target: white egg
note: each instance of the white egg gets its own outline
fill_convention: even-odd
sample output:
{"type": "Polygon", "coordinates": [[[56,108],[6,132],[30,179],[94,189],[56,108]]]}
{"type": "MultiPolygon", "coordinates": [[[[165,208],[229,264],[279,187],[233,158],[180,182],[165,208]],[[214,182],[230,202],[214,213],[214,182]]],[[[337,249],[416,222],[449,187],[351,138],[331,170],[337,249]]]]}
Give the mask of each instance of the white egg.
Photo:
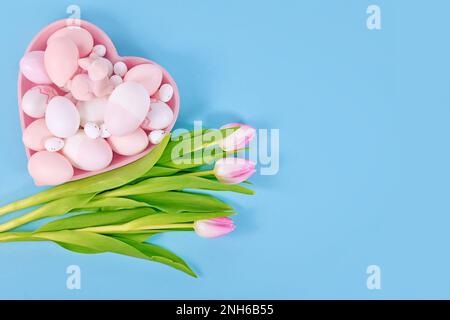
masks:
{"type": "Polygon", "coordinates": [[[109,131],[106,127],[105,124],[102,124],[100,127],[100,136],[103,138],[107,138],[111,137],[111,133],[109,131]]]}
{"type": "Polygon", "coordinates": [[[30,89],[26,92],[22,98],[21,106],[24,113],[31,117],[36,118],[40,118],[44,117],[48,102],[52,98],[57,95],[56,90],[49,86],[45,86],[37,86],[30,89]]]}
{"type": "Polygon", "coordinates": [[[120,77],[124,77],[128,70],[127,66],[124,62],[120,61],[114,64],[114,74],[120,76],[120,77]]]}
{"type": "Polygon", "coordinates": [[[161,101],[157,101],[159,102],[152,103],[149,111],[144,122],[142,124],[142,128],[149,130],[155,130],[167,128],[171,124],[173,120],[174,116],[172,109],[165,103],[161,101]]]}
{"type": "Polygon", "coordinates": [[[76,107],[70,100],[65,97],[61,96],[57,96],[50,100],[48,104],[45,116],[46,125],[49,130],[54,136],[62,138],[66,138],[71,136],[75,134],[78,130],[80,125],[80,116],[76,107]]]}
{"type": "Polygon", "coordinates": [[[150,106],[150,98],[146,89],[140,84],[132,82],[124,82],[115,88],[109,98],[109,102],[106,109],[104,122],[110,133],[115,136],[123,136],[131,133],[138,128],[145,118],[150,106]]]}
{"type": "Polygon", "coordinates": [[[104,57],[106,53],[106,47],[103,45],[95,45],[92,50],[92,53],[99,57],[104,57]]]}
{"type": "Polygon", "coordinates": [[[80,129],[75,135],[70,137],[65,141],[65,145],[62,151],[65,156],[69,159],[73,166],[79,169],[87,171],[96,171],[104,169],[111,163],[113,156],[112,150],[109,144],[103,138],[91,139],[80,129]]]}
{"type": "Polygon", "coordinates": [[[77,103],[77,107],[80,115],[81,122],[81,126],[85,127],[85,124],[89,122],[98,123],[103,123],[106,109],[108,103],[108,99],[106,98],[99,98],[88,101],[81,101],[77,103]]]}
{"type": "Polygon", "coordinates": [[[158,92],[158,96],[159,100],[163,102],[167,102],[171,100],[173,96],[174,92],[174,91],[173,87],[169,84],[163,84],[160,88],[158,92]]]}
{"type": "Polygon", "coordinates": [[[99,137],[101,133],[100,128],[97,124],[92,122],[87,122],[84,127],[84,131],[87,136],[92,139],[95,139],[99,137]]]}
{"type": "Polygon", "coordinates": [[[155,145],[160,143],[163,139],[166,134],[163,130],[153,130],[155,131],[151,131],[148,136],[150,142],[155,145]]]}
{"type": "Polygon", "coordinates": [[[113,84],[115,88],[116,87],[122,83],[123,83],[123,79],[118,75],[114,75],[112,76],[111,76],[110,80],[113,84]]]}
{"type": "Polygon", "coordinates": [[[61,150],[64,146],[64,140],[60,138],[55,137],[51,137],[46,140],[44,144],[45,145],[45,149],[50,152],[56,152],[61,150]]]}

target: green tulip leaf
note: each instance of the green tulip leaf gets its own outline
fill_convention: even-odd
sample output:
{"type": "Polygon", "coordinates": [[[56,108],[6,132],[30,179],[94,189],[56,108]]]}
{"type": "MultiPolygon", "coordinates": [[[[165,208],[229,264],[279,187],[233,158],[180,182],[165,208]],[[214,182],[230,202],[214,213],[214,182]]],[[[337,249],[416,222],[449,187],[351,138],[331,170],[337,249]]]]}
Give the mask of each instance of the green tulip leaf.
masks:
{"type": "Polygon", "coordinates": [[[129,222],[121,226],[120,226],[124,231],[137,230],[145,230],[150,229],[155,226],[176,224],[191,223],[200,220],[204,220],[235,215],[235,212],[186,212],[182,213],[160,213],[149,216],[142,217],[129,222]]]}
{"type": "Polygon", "coordinates": [[[2,232],[10,230],[28,223],[34,221],[44,218],[52,217],[66,214],[76,207],[86,205],[94,196],[94,194],[88,194],[86,195],[78,195],[61,199],[55,200],[44,205],[34,210],[16,218],[10,220],[0,225],[0,232],[2,232]]]}
{"type": "Polygon", "coordinates": [[[239,128],[238,126],[233,128],[219,129],[208,129],[204,130],[200,133],[199,131],[177,137],[174,138],[167,146],[163,154],[158,161],[158,165],[168,166],[165,164],[176,163],[183,159],[190,159],[198,152],[206,148],[218,146],[221,141],[239,128]]]}
{"type": "Polygon", "coordinates": [[[231,216],[235,214],[234,212],[186,212],[182,213],[159,213],[142,217],[128,222],[124,224],[112,225],[105,225],[80,229],[80,231],[90,232],[102,234],[131,233],[140,233],[146,231],[159,231],[163,232],[176,231],[191,231],[193,228],[193,222],[200,220],[205,220],[215,218],[231,216]]]}
{"type": "Polygon", "coordinates": [[[165,264],[184,272],[193,277],[197,278],[197,276],[187,264],[179,257],[173,253],[168,250],[156,245],[148,243],[144,243],[136,241],[131,240],[127,238],[120,238],[119,239],[124,242],[135,248],[145,255],[149,260],[165,264]]]}
{"type": "Polygon", "coordinates": [[[81,254],[98,254],[106,252],[89,248],[73,244],[71,244],[60,242],[54,242],[63,248],[70,251],[81,254]]]}
{"type": "Polygon", "coordinates": [[[110,236],[115,237],[127,238],[128,239],[139,242],[144,242],[154,235],[162,232],[158,230],[158,231],[135,232],[109,234],[110,236]]]}
{"type": "Polygon", "coordinates": [[[189,189],[199,189],[219,191],[230,191],[250,195],[254,194],[254,191],[243,186],[237,185],[223,184],[217,181],[193,176],[187,176],[179,175],[181,176],[160,177],[150,178],[134,185],[125,186],[99,195],[100,198],[109,197],[120,197],[151,193],[189,189]]]}
{"type": "Polygon", "coordinates": [[[196,275],[184,261],[176,255],[165,249],[155,245],[146,243],[142,243],[132,240],[126,238],[118,237],[117,238],[88,232],[63,230],[65,231],[46,232],[36,233],[34,237],[51,241],[61,244],[68,244],[71,250],[82,250],[87,247],[89,253],[94,253],[109,252],[162,263],[184,272],[196,278],[196,275]]]}
{"type": "Polygon", "coordinates": [[[151,208],[138,208],[134,209],[114,211],[108,211],[84,214],[80,214],[73,216],[52,221],[37,229],[36,232],[43,232],[52,231],[69,230],[108,225],[121,224],[149,215],[157,213],[151,208]]]}
{"type": "Polygon", "coordinates": [[[171,176],[179,172],[180,171],[179,169],[166,167],[161,166],[157,166],[155,165],[151,170],[140,177],[139,179],[143,179],[153,177],[171,176]]]}
{"type": "Polygon", "coordinates": [[[144,202],[148,205],[161,211],[174,213],[185,212],[200,212],[223,211],[233,210],[233,208],[213,196],[206,194],[186,192],[171,191],[167,192],[153,193],[130,196],[128,197],[139,202],[144,202]]]}
{"type": "Polygon", "coordinates": [[[80,208],[75,211],[80,212],[88,212],[101,210],[102,211],[113,211],[127,209],[140,208],[145,207],[149,207],[149,204],[127,198],[122,198],[118,197],[98,199],[94,197],[86,206],[85,208],[80,208]]]}

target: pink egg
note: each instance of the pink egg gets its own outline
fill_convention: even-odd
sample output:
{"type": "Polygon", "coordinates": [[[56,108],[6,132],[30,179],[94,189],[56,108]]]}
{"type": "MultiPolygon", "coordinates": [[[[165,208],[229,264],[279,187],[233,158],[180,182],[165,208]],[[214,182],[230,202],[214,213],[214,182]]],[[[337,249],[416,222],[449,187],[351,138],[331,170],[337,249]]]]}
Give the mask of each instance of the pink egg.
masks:
{"type": "Polygon", "coordinates": [[[149,141],[146,133],[140,127],[132,133],[121,137],[111,136],[108,140],[114,152],[115,152],[121,155],[128,156],[132,156],[138,154],[143,151],[148,145],[149,141]]]}
{"type": "Polygon", "coordinates": [[[90,78],[85,74],[77,74],[70,82],[70,90],[74,98],[80,101],[88,101],[93,99],[94,95],[91,88],[92,86],[92,82],[90,78]]]}
{"type": "Polygon", "coordinates": [[[106,59],[95,59],[88,67],[88,72],[90,79],[96,81],[105,79],[108,75],[109,71],[109,66],[106,59]]]}
{"type": "Polygon", "coordinates": [[[68,80],[70,80],[77,70],[78,68],[78,63],[79,53],[77,47],[73,41],[66,37],[58,37],[48,42],[44,57],[45,68],[51,80],[60,87],[64,86],[68,80]]]}
{"type": "Polygon", "coordinates": [[[77,47],[80,57],[84,57],[88,55],[91,51],[93,47],[94,41],[92,35],[86,30],[80,27],[70,26],[72,27],[67,27],[60,29],[51,35],[48,40],[47,44],[57,38],[62,38],[66,37],[73,41],[77,47]]]}
{"type": "Polygon", "coordinates": [[[105,126],[112,135],[117,136],[123,136],[134,132],[140,125],[145,118],[150,106],[150,98],[145,88],[140,84],[132,82],[126,82],[116,87],[110,96],[108,104],[105,113],[105,126]]]}
{"type": "Polygon", "coordinates": [[[85,134],[83,130],[79,130],[75,135],[70,137],[65,141],[65,145],[62,152],[69,159],[73,166],[79,169],[87,171],[96,171],[104,169],[111,163],[113,155],[110,145],[102,138],[91,139],[85,134]]]}
{"type": "Polygon", "coordinates": [[[78,111],[72,101],[65,97],[61,96],[57,96],[50,100],[47,109],[45,116],[46,125],[49,130],[54,136],[62,138],[66,138],[71,136],[75,134],[78,130],[80,125],[80,116],[78,111]]]}
{"type": "Polygon", "coordinates": [[[40,186],[45,185],[56,185],[61,184],[70,180],[74,173],[73,167],[67,159],[62,155],[56,152],[40,151],[31,156],[28,163],[28,170],[36,185],[40,186]]]}
{"type": "Polygon", "coordinates": [[[41,118],[45,116],[45,112],[49,101],[55,96],[57,95],[57,91],[53,87],[46,85],[39,85],[30,89],[26,92],[22,98],[21,102],[21,106],[24,113],[31,117],[36,118],[41,118]]]}
{"type": "Polygon", "coordinates": [[[161,85],[163,77],[162,70],[158,66],[151,64],[142,64],[134,67],[129,70],[126,74],[124,78],[124,82],[136,82],[141,84],[145,87],[148,93],[151,96],[158,90],[161,85]]]}
{"type": "Polygon", "coordinates": [[[45,150],[45,141],[49,138],[53,137],[53,135],[48,129],[45,123],[45,119],[42,118],[34,121],[24,130],[22,138],[24,145],[28,148],[35,151],[40,151],[45,150]]]}
{"type": "Polygon", "coordinates": [[[88,57],[87,58],[83,58],[78,60],[78,63],[79,67],[86,71],[87,71],[89,67],[95,60],[94,58],[88,57]]]}
{"type": "Polygon", "coordinates": [[[108,78],[104,78],[104,79],[92,82],[92,89],[95,96],[99,98],[104,97],[111,94],[115,87],[114,88],[114,83],[108,78]]]}
{"type": "Polygon", "coordinates": [[[20,69],[25,78],[26,78],[32,82],[38,84],[51,84],[52,82],[46,71],[44,61],[44,51],[32,51],[26,53],[24,57],[20,61],[20,69]]]}

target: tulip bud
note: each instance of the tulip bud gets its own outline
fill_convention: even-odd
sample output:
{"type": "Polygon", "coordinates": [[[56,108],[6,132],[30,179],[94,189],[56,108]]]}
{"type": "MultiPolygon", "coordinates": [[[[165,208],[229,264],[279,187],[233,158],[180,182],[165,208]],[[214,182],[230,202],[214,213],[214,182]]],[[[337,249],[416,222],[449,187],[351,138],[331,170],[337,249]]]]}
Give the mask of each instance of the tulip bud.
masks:
{"type": "Polygon", "coordinates": [[[214,173],[216,177],[221,183],[228,184],[238,184],[246,180],[256,172],[255,167],[255,163],[251,161],[239,158],[228,157],[230,158],[223,158],[216,161],[214,168],[214,173]]]}
{"type": "Polygon", "coordinates": [[[219,218],[215,218],[207,220],[199,220],[194,223],[194,229],[197,234],[201,237],[210,238],[220,237],[229,233],[235,229],[235,225],[233,224],[233,220],[227,217],[223,217],[219,218]]]}
{"type": "Polygon", "coordinates": [[[250,126],[244,124],[236,123],[232,123],[224,125],[220,128],[223,129],[235,127],[239,127],[240,128],[229,135],[222,141],[221,140],[220,146],[223,150],[227,152],[234,151],[244,148],[254,137],[256,132],[256,129],[250,126]]]}

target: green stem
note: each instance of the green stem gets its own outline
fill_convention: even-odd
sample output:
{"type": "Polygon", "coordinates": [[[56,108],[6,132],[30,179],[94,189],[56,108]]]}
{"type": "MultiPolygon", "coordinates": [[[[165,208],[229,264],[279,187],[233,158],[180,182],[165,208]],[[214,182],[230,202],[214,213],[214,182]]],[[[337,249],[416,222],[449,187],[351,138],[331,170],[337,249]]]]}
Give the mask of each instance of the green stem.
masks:
{"type": "Polygon", "coordinates": [[[71,197],[62,198],[46,204],[22,215],[16,218],[10,220],[4,223],[0,224],[0,232],[3,232],[11,230],[33,221],[39,220],[44,218],[63,215],[71,211],[72,209],[85,206],[96,194],[88,194],[86,195],[82,195],[71,197]]]}
{"type": "Polygon", "coordinates": [[[41,209],[39,208],[35,210],[18,217],[1,224],[0,225],[0,233],[8,231],[14,229],[31,222],[43,218],[45,218],[45,212],[41,209]]]}
{"type": "Polygon", "coordinates": [[[94,227],[79,229],[79,231],[98,233],[104,234],[109,233],[117,233],[133,231],[149,231],[153,230],[172,229],[192,229],[194,225],[193,223],[181,223],[179,224],[173,224],[159,225],[149,226],[144,228],[140,228],[136,230],[130,230],[127,224],[118,225],[114,225],[94,227]]]}
{"type": "Polygon", "coordinates": [[[210,170],[206,171],[200,171],[194,172],[183,174],[185,176],[195,176],[200,177],[205,176],[214,175],[214,170],[210,170]]]}
{"type": "Polygon", "coordinates": [[[0,216],[2,216],[8,213],[16,211],[30,207],[36,205],[43,203],[43,202],[51,200],[51,198],[46,198],[40,194],[36,194],[36,195],[20,200],[11,203],[4,206],[0,208],[0,216]]]}
{"type": "Polygon", "coordinates": [[[34,238],[30,232],[7,232],[9,233],[4,233],[0,234],[0,242],[7,242],[26,241],[41,241],[40,239],[34,238]]]}

